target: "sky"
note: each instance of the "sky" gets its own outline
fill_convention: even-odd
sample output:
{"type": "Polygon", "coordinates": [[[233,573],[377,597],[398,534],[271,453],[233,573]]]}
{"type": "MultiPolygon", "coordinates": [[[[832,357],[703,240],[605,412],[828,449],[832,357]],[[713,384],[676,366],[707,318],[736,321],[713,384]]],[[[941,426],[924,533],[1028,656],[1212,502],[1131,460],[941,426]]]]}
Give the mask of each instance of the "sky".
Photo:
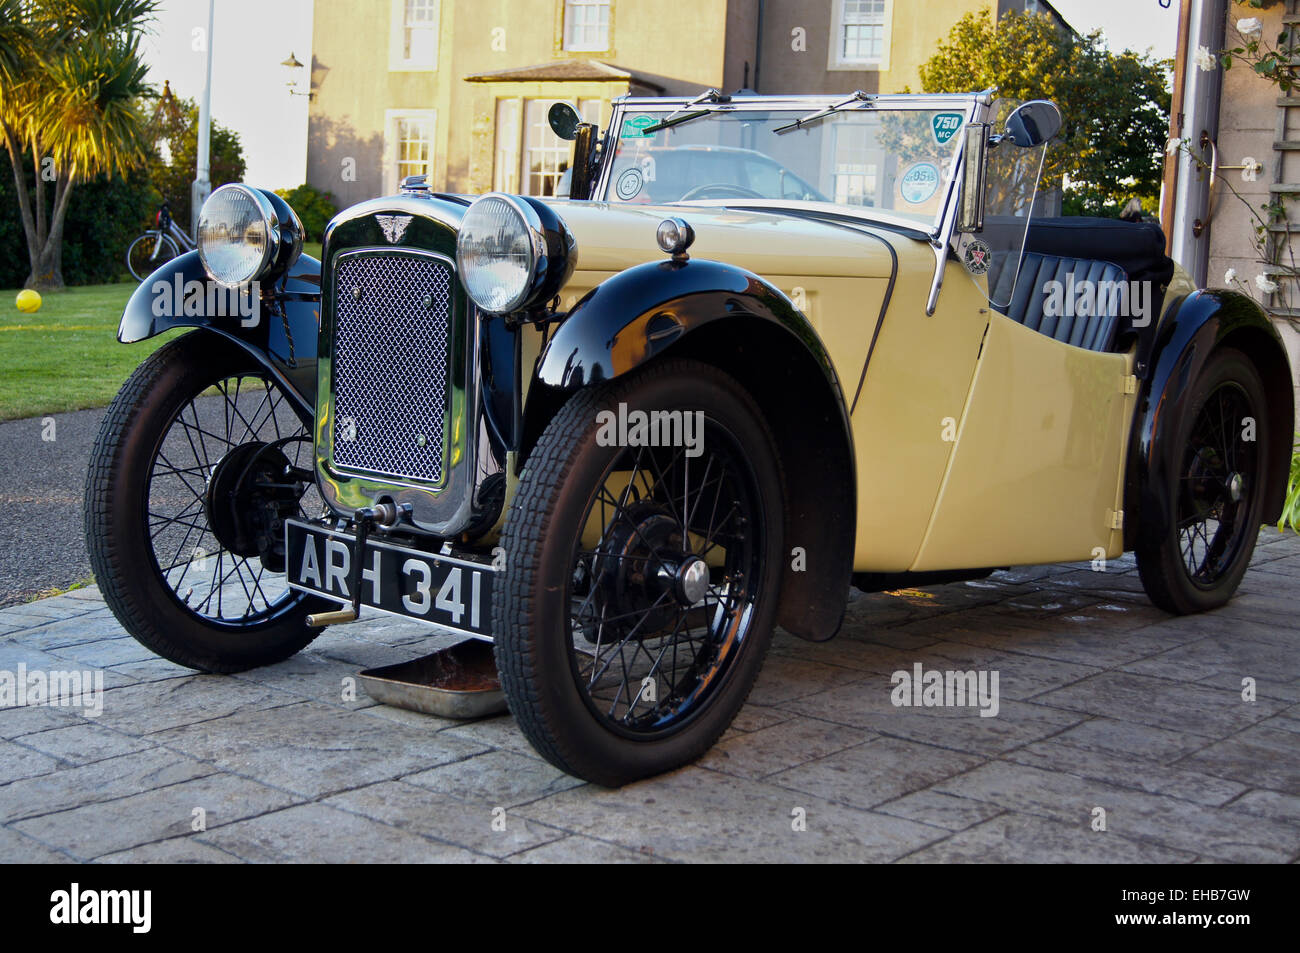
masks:
{"type": "MultiPolygon", "coordinates": [[[[306,68],[296,71],[303,91],[307,89],[311,55],[313,0],[215,0],[215,20],[212,39],[213,65],[211,113],[214,120],[239,133],[247,166],[245,180],[262,188],[291,188],[305,182],[308,97],[291,95],[286,85],[290,71],[279,65],[292,53],[306,68]]],[[[166,79],[177,96],[199,99],[204,83],[206,53],[197,49],[207,28],[208,0],[165,0],[142,46],[150,81],[159,91],[166,79]]]]}
{"type": "MultiPolygon", "coordinates": [[[[290,72],[279,65],[292,52],[308,68],[295,70],[305,91],[311,60],[313,0],[214,0],[216,12],[212,41],[213,59],[212,117],[240,134],[247,165],[246,181],[265,188],[291,188],[305,181],[308,97],[290,95],[286,84],[290,72]]],[[[1083,33],[1102,28],[1112,49],[1149,50],[1159,57],[1172,57],[1176,39],[1179,0],[1168,0],[1167,10],[1159,0],[1052,0],[1054,6],[1073,27],[1083,33]]],[[[178,96],[199,98],[204,82],[205,53],[197,49],[206,30],[208,0],[165,0],[144,49],[150,80],[160,89],[167,79],[178,96]]],[[[626,2],[655,2],[651,0],[622,0],[626,2]]],[[[376,51],[380,59],[387,51],[376,51]]]]}
{"type": "Polygon", "coordinates": [[[1177,39],[1179,0],[1166,0],[1168,8],[1161,7],[1161,0],[1049,0],[1071,26],[1081,33],[1088,33],[1095,29],[1102,29],[1112,50],[1130,49],[1140,52],[1150,51],[1159,58],[1172,58],[1177,39]]]}

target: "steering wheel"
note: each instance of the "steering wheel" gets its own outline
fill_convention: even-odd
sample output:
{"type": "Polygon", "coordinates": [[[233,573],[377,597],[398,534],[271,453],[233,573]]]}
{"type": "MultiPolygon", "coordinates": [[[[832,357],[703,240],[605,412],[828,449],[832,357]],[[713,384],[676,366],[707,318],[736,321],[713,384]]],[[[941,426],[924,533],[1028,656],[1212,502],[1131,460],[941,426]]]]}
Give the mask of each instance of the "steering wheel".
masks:
{"type": "Polygon", "coordinates": [[[745,187],[724,183],[709,183],[692,188],[679,199],[679,201],[686,201],[698,198],[708,198],[712,197],[721,198],[729,197],[763,198],[761,193],[745,187]],[[704,193],[716,193],[708,196],[704,193]]]}

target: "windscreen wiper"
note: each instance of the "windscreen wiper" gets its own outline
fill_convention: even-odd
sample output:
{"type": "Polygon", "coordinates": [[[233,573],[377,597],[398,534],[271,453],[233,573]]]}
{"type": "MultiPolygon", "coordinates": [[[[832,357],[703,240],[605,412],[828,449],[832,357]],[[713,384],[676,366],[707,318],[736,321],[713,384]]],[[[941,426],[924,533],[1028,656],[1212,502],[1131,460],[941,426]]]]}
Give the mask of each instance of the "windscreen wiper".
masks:
{"type": "Polygon", "coordinates": [[[691,107],[705,103],[720,105],[730,102],[731,97],[723,95],[716,89],[709,89],[683,106],[675,110],[664,119],[641,130],[642,134],[649,134],[687,122],[695,118],[717,112],[717,108],[707,108],[691,112],[687,112],[691,107]]]}
{"type": "Polygon", "coordinates": [[[856,103],[869,103],[876,98],[874,94],[868,94],[858,89],[847,99],[815,112],[773,130],[774,134],[782,134],[791,130],[797,129],[856,103]]]}

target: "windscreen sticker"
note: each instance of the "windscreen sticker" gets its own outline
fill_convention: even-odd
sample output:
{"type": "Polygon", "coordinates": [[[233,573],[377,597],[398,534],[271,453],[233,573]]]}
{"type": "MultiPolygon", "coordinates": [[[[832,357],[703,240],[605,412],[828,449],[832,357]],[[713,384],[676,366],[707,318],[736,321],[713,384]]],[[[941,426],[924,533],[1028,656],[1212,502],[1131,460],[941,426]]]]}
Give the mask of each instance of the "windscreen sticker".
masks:
{"type": "Polygon", "coordinates": [[[937,144],[942,146],[947,144],[962,127],[965,117],[960,113],[951,112],[936,114],[932,119],[932,131],[937,144]]]}
{"type": "Polygon", "coordinates": [[[929,200],[938,189],[940,177],[938,166],[929,162],[917,162],[906,170],[900,181],[900,191],[904,201],[910,204],[921,204],[929,200]]]}
{"type": "Polygon", "coordinates": [[[654,133],[646,134],[643,130],[657,122],[653,116],[643,115],[625,119],[621,128],[620,139],[634,139],[653,138],[654,133]]]}
{"type": "Polygon", "coordinates": [[[640,192],[643,186],[643,177],[639,168],[629,168],[617,177],[615,189],[617,196],[624,201],[628,201],[636,197],[640,192]]]}
{"type": "Polygon", "coordinates": [[[656,180],[655,163],[654,157],[646,155],[640,159],[640,167],[645,182],[653,182],[656,180]]]}

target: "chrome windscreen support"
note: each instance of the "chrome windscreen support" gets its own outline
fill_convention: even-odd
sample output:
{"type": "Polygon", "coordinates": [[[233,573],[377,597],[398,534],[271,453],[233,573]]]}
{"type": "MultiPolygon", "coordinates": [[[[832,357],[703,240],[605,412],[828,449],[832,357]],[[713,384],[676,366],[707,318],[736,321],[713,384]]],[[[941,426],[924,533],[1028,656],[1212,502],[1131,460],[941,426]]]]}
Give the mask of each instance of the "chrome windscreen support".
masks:
{"type": "Polygon", "coordinates": [[[942,283],[947,257],[947,243],[937,240],[932,240],[930,244],[936,259],[935,269],[925,311],[927,316],[933,316],[937,306],[937,302],[942,283]]]}

